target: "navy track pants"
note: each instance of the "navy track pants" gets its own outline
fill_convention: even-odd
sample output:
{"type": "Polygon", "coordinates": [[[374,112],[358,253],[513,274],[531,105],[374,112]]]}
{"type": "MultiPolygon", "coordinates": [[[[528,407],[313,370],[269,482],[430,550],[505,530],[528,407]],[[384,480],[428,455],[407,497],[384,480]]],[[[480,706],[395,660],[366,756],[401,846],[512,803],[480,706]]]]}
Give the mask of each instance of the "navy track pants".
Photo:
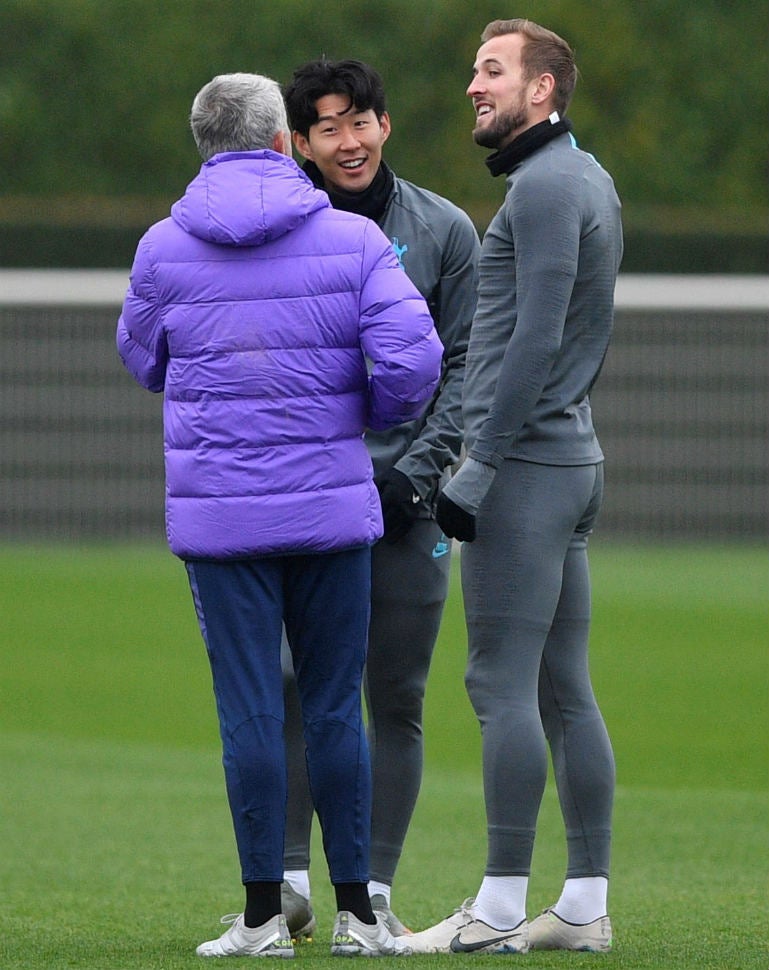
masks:
{"type": "Polygon", "coordinates": [[[361,709],[361,683],[365,659],[370,606],[370,548],[319,555],[299,555],[232,561],[188,561],[186,565],[199,622],[210,660],[223,749],[223,763],[243,882],[282,881],[287,779],[283,733],[284,709],[281,664],[281,633],[284,622],[293,657],[301,704],[311,790],[323,837],[332,884],[369,881],[371,786],[369,757],[361,709]]]}

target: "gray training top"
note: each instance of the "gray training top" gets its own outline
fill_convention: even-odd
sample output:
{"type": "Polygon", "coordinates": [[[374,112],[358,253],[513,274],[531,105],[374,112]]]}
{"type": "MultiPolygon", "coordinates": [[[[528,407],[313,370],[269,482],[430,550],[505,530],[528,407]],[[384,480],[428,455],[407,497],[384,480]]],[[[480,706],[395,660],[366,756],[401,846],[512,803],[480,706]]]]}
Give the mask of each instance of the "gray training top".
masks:
{"type": "Polygon", "coordinates": [[[447,469],[459,459],[462,440],[462,386],[470,326],[475,308],[479,246],[478,236],[467,214],[445,198],[396,176],[393,190],[384,214],[377,224],[391,241],[402,267],[427,302],[444,349],[443,372],[438,390],[421,418],[382,432],[367,431],[366,439],[376,476],[393,465],[410,479],[423,500],[421,514],[428,518],[441,481],[447,477],[447,469]]]}
{"type": "Polygon", "coordinates": [[[469,456],[497,468],[505,457],[553,465],[579,465],[600,462],[603,457],[593,424],[588,394],[600,371],[613,327],[614,289],[623,247],[619,200],[611,178],[592,156],[578,149],[571,134],[561,134],[522,161],[507,177],[507,197],[486,231],[482,244],[478,304],[473,322],[467,360],[463,400],[465,438],[469,456]]]}

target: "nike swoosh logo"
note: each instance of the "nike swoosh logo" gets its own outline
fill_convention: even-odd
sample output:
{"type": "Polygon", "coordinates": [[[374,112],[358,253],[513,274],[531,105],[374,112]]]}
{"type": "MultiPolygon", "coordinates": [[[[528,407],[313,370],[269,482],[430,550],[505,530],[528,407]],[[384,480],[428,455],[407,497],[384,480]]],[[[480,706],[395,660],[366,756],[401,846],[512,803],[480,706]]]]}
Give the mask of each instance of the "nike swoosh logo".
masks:
{"type": "Polygon", "coordinates": [[[460,940],[460,932],[452,940],[449,947],[452,952],[461,953],[461,952],[470,953],[484,948],[490,945],[495,945],[520,938],[521,934],[517,931],[513,931],[500,936],[479,941],[464,943],[460,940]]]}
{"type": "Polygon", "coordinates": [[[443,541],[439,541],[433,549],[432,552],[432,557],[435,559],[442,557],[448,553],[450,548],[448,543],[443,541]]]}

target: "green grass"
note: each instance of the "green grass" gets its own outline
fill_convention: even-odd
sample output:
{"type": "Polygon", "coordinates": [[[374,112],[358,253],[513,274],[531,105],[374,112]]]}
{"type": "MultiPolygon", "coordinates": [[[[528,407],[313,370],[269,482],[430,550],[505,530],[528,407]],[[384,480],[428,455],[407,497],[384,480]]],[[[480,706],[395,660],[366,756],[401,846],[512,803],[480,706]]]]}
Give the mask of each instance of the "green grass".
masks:
{"type": "MultiPolygon", "coordinates": [[[[0,601],[3,671],[0,683],[0,968],[6,970],[183,968],[201,966],[193,945],[217,932],[216,917],[243,905],[219,759],[217,729],[207,664],[181,565],[161,547],[41,548],[0,546],[0,601]]],[[[597,540],[592,553],[595,615],[592,651],[593,675],[617,753],[618,775],[611,908],[617,946],[610,955],[532,954],[519,960],[532,968],[605,967],[620,970],[766,970],[769,960],[769,816],[767,556],[761,549],[677,547],[661,549],[601,546],[597,540]]],[[[460,596],[454,583],[431,673],[426,701],[426,778],[395,885],[395,910],[419,929],[442,917],[479,886],[485,855],[478,730],[463,688],[465,645],[460,596]]],[[[553,901],[560,887],[564,863],[563,835],[554,790],[549,786],[542,812],[530,889],[530,914],[553,901]]],[[[316,831],[312,877],[321,931],[316,943],[299,948],[296,959],[322,970],[333,965],[326,942],[334,908],[316,831]]],[[[455,957],[411,957],[413,970],[458,963],[455,957]]],[[[496,958],[480,957],[471,962],[498,965],[496,958]]]]}

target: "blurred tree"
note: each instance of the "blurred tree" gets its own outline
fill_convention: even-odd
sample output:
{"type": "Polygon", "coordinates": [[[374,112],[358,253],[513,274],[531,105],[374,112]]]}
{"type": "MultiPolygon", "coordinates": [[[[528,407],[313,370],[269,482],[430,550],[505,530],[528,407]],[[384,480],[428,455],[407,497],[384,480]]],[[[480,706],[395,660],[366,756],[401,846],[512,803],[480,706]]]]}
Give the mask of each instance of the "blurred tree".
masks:
{"type": "MultiPolygon", "coordinates": [[[[494,0],[420,0],[279,0],[164,0],[2,0],[0,7],[0,223],[44,204],[49,218],[69,199],[69,216],[135,223],[164,214],[199,166],[187,121],[193,94],[216,73],[243,70],[267,73],[285,84],[298,64],[316,56],[358,57],[374,64],[384,77],[394,129],[386,155],[400,174],[440,191],[464,206],[482,229],[503,194],[503,181],[491,178],[483,165],[484,151],[471,143],[472,111],[464,94],[481,31],[488,21],[508,13],[494,0]]],[[[575,47],[581,76],[571,111],[577,139],[613,173],[626,209],[626,222],[653,222],[661,212],[669,223],[755,228],[764,223],[767,205],[767,6],[743,0],[724,5],[713,0],[650,0],[623,5],[610,0],[532,0],[526,14],[562,34],[575,47]]]]}

